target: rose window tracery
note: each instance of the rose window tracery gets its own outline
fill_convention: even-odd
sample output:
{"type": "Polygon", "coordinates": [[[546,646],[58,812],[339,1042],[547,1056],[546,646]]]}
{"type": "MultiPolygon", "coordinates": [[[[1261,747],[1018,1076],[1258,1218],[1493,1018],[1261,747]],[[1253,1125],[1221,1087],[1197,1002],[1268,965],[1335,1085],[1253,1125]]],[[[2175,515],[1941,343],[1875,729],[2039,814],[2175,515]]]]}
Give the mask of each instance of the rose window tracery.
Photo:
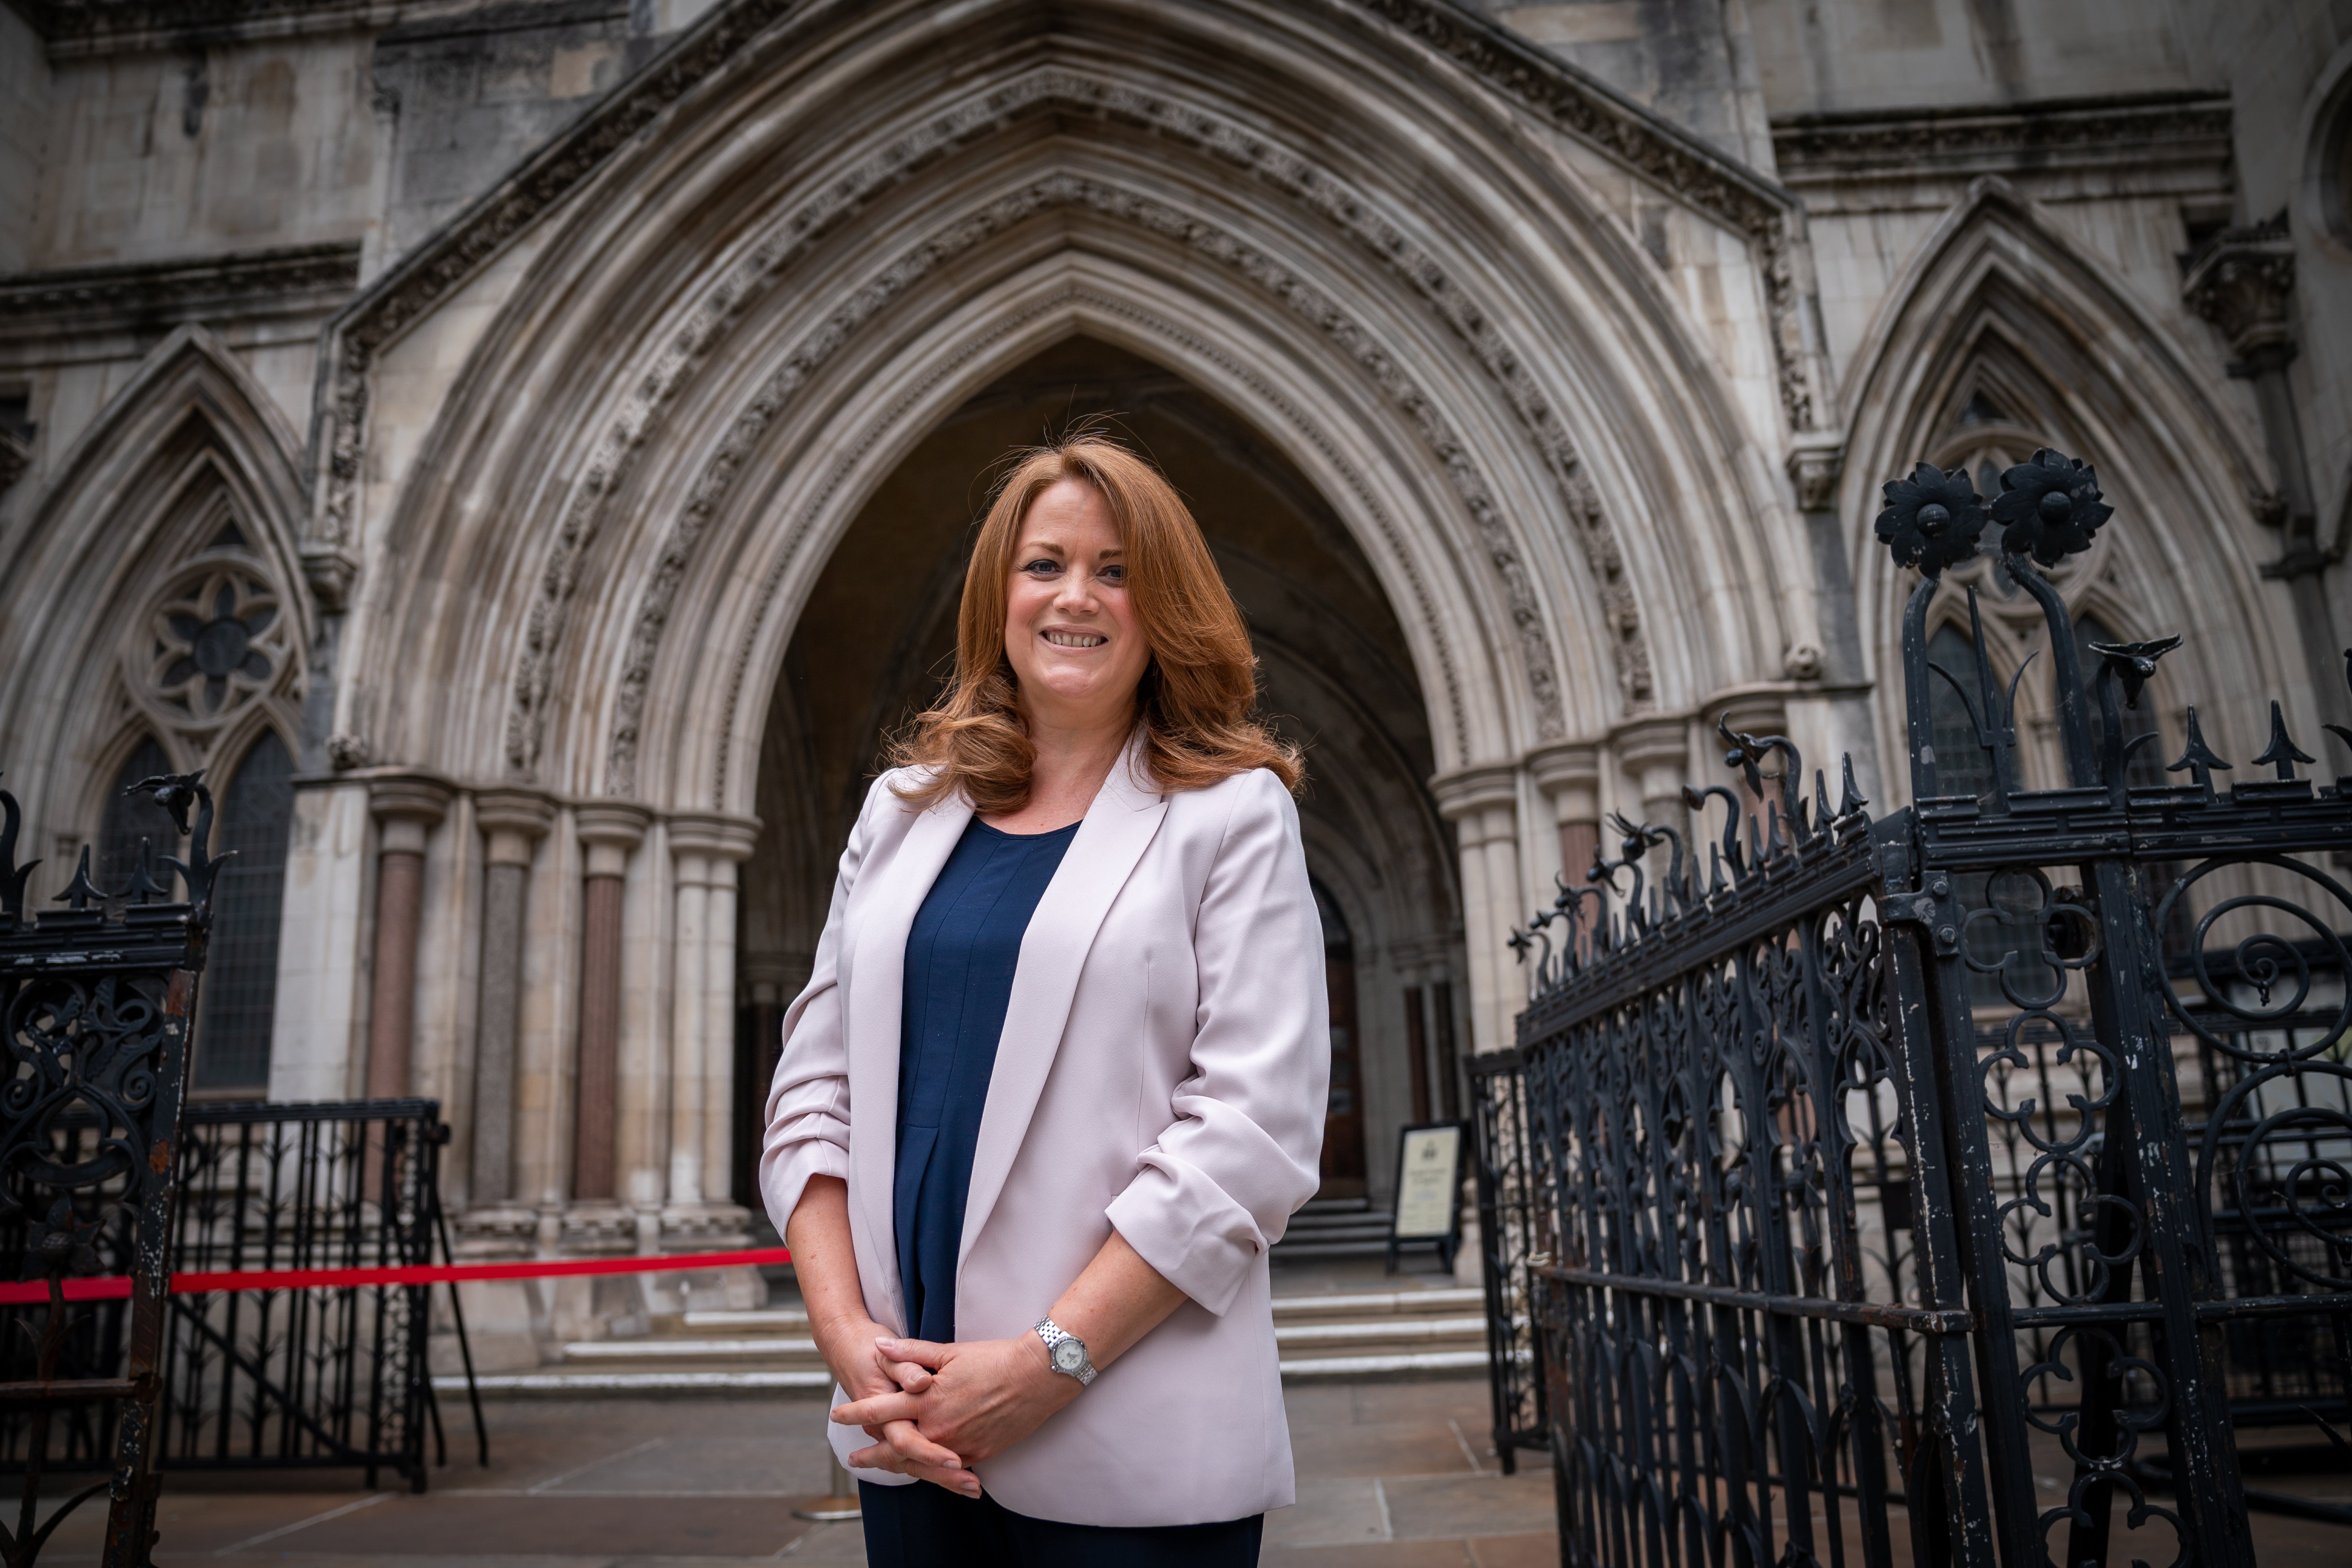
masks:
{"type": "Polygon", "coordinates": [[[179,723],[199,726],[217,724],[273,689],[289,661],[283,609],[277,591],[258,574],[234,564],[219,564],[185,578],[162,598],[152,616],[150,647],[145,660],[146,695],[179,723]]]}

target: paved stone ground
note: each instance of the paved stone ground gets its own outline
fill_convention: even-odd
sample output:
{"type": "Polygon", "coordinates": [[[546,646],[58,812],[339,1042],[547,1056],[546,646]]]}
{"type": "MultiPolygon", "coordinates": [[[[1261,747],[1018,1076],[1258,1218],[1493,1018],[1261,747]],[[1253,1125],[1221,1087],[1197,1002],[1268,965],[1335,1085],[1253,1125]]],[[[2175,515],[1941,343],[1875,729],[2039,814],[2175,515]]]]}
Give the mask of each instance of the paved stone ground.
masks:
{"type": "MultiPolygon", "coordinates": [[[[793,1519],[791,1501],[826,1489],[822,1403],[810,1397],[501,1400],[488,1405],[493,1465],[475,1468],[462,1405],[450,1411],[453,1463],[434,1472],[426,1495],[362,1489],[355,1472],[169,1475],[162,1508],[160,1560],[243,1568],[743,1568],[752,1559],[862,1563],[859,1527],[793,1519]]],[[[1502,1477],[1484,1434],[1489,1421],[1484,1380],[1293,1387],[1286,1394],[1299,1482],[1297,1505],[1268,1519],[1267,1568],[1535,1568],[1558,1563],[1548,1461],[1528,1454],[1518,1476],[1502,1477]]],[[[1276,1289],[1285,1294],[1451,1285],[1423,1262],[1389,1278],[1375,1260],[1278,1261],[1276,1289]]],[[[2254,1524],[2261,1568],[2341,1568],[2352,1559],[2346,1531],[2258,1513],[2254,1524]]],[[[103,1510],[88,1508],[60,1530],[43,1560],[61,1565],[96,1559],[103,1510]]],[[[2112,1561],[2170,1561],[2169,1542],[2119,1531],[2112,1561]]],[[[2266,1481],[2334,1501],[2352,1500],[2352,1477],[2266,1481]]],[[[2035,1446],[2046,1502],[2057,1503],[2066,1466],[2053,1446],[2035,1446]]],[[[1908,1541],[1897,1518],[1897,1560],[1908,1561],[1908,1541]]]]}
{"type": "MultiPolygon", "coordinates": [[[[352,1474],[170,1477],[162,1508],[159,1559],[274,1568],[714,1568],[767,1557],[845,1564],[864,1561],[857,1526],[805,1523],[790,1516],[790,1500],[825,1489],[820,1403],[803,1398],[505,1402],[489,1405],[494,1463],[484,1471],[456,1453],[424,1496],[360,1489],[352,1474]]],[[[1300,1478],[1299,1504],[1269,1519],[1266,1562],[1294,1568],[1327,1563],[1383,1568],[1519,1568],[1554,1562],[1549,1472],[1503,1478],[1476,1434],[1485,1422],[1484,1383],[1452,1382],[1295,1389],[1289,1399],[1300,1478]]],[[[92,1510],[63,1528],[43,1560],[61,1563],[95,1558],[102,1517],[92,1510]]]]}
{"type": "MultiPolygon", "coordinates": [[[[246,1568],[743,1568],[753,1559],[862,1563],[858,1527],[806,1523],[790,1516],[792,1500],[824,1490],[826,1472],[817,1400],[764,1398],[499,1402],[489,1405],[494,1463],[484,1471],[465,1452],[434,1475],[428,1494],[362,1489],[352,1472],[226,1476],[180,1472],[169,1477],[162,1510],[161,1561],[246,1568]]],[[[1267,1568],[1534,1568],[1557,1563],[1549,1472],[1538,1457],[1517,1477],[1502,1477],[1480,1434],[1486,1417],[1481,1381],[1295,1388],[1287,1394],[1299,1475],[1298,1504],[1268,1519],[1267,1568]]],[[[2347,1560],[2345,1531],[2259,1513],[2254,1521],[2262,1568],[2340,1568],[2347,1560]]],[[[61,1565],[95,1560],[103,1514],[88,1509],[62,1528],[43,1560],[61,1565]]],[[[2170,1558],[2126,1534],[2114,1561],[2170,1558]]]]}

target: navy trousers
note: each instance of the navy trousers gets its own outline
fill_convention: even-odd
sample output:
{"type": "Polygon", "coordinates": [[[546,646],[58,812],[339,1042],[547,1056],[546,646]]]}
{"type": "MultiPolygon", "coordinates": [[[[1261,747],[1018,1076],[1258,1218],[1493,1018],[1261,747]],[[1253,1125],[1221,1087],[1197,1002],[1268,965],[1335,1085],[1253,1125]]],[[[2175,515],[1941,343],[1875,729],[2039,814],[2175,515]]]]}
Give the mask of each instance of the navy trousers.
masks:
{"type": "Polygon", "coordinates": [[[1264,1515],[1229,1521],[1180,1526],[1115,1528],[1043,1521],[1013,1513],[988,1496],[971,1500],[929,1483],[887,1487],[860,1482],[859,1489],[868,1568],[1256,1568],[1264,1515]]]}

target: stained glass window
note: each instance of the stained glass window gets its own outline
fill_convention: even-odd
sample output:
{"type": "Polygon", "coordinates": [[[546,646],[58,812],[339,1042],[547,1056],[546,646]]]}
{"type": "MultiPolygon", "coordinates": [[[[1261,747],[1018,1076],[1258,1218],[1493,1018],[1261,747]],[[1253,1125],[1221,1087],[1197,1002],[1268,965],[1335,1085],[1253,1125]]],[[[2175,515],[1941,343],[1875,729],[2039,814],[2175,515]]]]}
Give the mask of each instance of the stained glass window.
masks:
{"type": "Polygon", "coordinates": [[[238,765],[222,801],[215,850],[236,855],[223,868],[215,889],[215,918],[199,1018],[195,1083],[200,1089],[265,1089],[268,1081],[287,848],[293,801],[291,757],[276,733],[265,731],[238,765]]]}

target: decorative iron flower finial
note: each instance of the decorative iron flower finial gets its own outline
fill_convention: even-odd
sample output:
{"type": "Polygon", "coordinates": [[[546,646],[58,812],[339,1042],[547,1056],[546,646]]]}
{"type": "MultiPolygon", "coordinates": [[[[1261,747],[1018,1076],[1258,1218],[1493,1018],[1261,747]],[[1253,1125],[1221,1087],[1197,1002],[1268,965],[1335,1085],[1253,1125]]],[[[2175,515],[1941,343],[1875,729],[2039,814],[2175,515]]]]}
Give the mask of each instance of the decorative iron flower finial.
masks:
{"type": "Polygon", "coordinates": [[[1991,517],[2004,525],[2002,550],[2010,554],[2031,554],[2042,567],[2053,566],[2066,555],[2087,550],[2098,527],[2113,514],[2113,509],[2103,501],[2094,468],[2087,461],[2070,458],[2052,448],[2038,449],[2030,461],[2009,468],[2001,475],[2002,493],[1990,503],[1991,517]]]}
{"type": "Polygon", "coordinates": [[[1875,521],[1876,537],[1890,547],[1897,565],[1916,565],[1927,576],[1939,576],[1942,571],[1974,555],[1987,518],[1982,499],[1977,494],[1965,468],[1944,471],[1923,460],[1909,478],[1887,481],[1883,489],[1887,505],[1875,521]]]}

